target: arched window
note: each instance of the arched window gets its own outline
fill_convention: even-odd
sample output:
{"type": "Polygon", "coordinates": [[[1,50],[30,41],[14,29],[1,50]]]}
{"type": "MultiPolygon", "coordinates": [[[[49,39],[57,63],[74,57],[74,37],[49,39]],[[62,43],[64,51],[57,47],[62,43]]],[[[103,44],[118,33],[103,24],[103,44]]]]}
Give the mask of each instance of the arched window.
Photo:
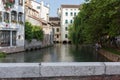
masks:
{"type": "Polygon", "coordinates": [[[20,12],[18,14],[18,22],[21,24],[23,24],[23,14],[24,13],[20,12]]]}
{"type": "Polygon", "coordinates": [[[4,22],[9,23],[9,13],[5,12],[4,13],[4,22]]]}
{"type": "Polygon", "coordinates": [[[16,11],[12,11],[11,14],[11,22],[12,22],[16,23],[17,21],[17,12],[16,11]]]}

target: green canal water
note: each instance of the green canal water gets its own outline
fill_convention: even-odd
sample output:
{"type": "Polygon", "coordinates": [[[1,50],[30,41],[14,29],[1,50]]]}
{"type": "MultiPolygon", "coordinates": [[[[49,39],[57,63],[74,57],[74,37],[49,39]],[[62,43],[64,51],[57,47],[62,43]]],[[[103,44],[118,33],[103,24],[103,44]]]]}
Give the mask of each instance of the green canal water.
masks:
{"type": "Polygon", "coordinates": [[[106,59],[102,56],[96,53],[93,47],[94,46],[80,46],[78,50],[76,50],[74,46],[69,44],[56,44],[52,47],[46,48],[34,51],[31,51],[18,53],[7,55],[7,57],[3,59],[1,59],[1,62],[5,62],[7,63],[14,62],[16,63],[21,62],[19,63],[28,62],[32,63],[37,62],[104,62],[109,60],[106,59]]]}

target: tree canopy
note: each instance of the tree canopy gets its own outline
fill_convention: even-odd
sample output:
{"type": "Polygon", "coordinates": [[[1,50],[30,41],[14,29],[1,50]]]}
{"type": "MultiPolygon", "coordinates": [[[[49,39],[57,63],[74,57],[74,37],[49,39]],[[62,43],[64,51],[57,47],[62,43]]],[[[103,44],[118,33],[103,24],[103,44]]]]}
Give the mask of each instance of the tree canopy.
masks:
{"type": "Polygon", "coordinates": [[[26,40],[31,41],[32,39],[43,40],[44,34],[44,33],[41,27],[39,26],[33,26],[30,22],[26,22],[25,25],[25,38],[26,40]]]}
{"type": "MultiPolygon", "coordinates": [[[[82,42],[83,43],[94,43],[100,41],[104,41],[103,39],[110,37],[109,38],[109,39],[117,36],[120,35],[120,14],[119,16],[120,12],[120,0],[86,0],[86,1],[83,5],[82,3],[82,8],[80,8],[80,12],[79,13],[74,20],[74,23],[72,27],[69,31],[71,37],[74,35],[75,38],[73,38],[74,39],[78,39],[78,43],[82,42]],[[76,30],[75,31],[75,32],[72,31],[76,30]],[[75,37],[76,36],[78,37],[75,37]]],[[[71,40],[72,42],[72,37],[71,39],[70,37],[71,40]]]]}

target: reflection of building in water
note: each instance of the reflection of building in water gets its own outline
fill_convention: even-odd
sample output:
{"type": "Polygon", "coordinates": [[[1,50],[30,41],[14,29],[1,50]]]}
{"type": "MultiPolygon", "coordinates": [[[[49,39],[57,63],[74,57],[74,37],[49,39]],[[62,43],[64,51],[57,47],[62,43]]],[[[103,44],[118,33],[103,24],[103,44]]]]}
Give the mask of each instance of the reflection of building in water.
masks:
{"type": "Polygon", "coordinates": [[[66,61],[71,62],[75,60],[73,58],[70,54],[70,45],[61,45],[61,50],[60,55],[61,53],[60,59],[61,57],[60,61],[62,62],[66,61]]]}
{"type": "Polygon", "coordinates": [[[0,8],[1,6],[0,11],[0,51],[7,52],[14,52],[23,51],[24,49],[24,0],[0,0],[0,8]]]}

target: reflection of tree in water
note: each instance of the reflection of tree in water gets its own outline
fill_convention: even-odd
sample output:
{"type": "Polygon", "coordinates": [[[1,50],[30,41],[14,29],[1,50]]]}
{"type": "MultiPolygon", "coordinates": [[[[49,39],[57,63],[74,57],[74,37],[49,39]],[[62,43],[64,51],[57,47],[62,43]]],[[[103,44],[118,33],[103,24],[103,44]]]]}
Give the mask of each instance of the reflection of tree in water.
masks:
{"type": "Polygon", "coordinates": [[[78,50],[77,48],[76,50],[74,46],[72,46],[70,50],[69,48],[70,52],[70,54],[73,56],[75,61],[78,62],[95,62],[96,60],[96,58],[93,54],[93,47],[89,46],[79,46],[78,50]]]}

